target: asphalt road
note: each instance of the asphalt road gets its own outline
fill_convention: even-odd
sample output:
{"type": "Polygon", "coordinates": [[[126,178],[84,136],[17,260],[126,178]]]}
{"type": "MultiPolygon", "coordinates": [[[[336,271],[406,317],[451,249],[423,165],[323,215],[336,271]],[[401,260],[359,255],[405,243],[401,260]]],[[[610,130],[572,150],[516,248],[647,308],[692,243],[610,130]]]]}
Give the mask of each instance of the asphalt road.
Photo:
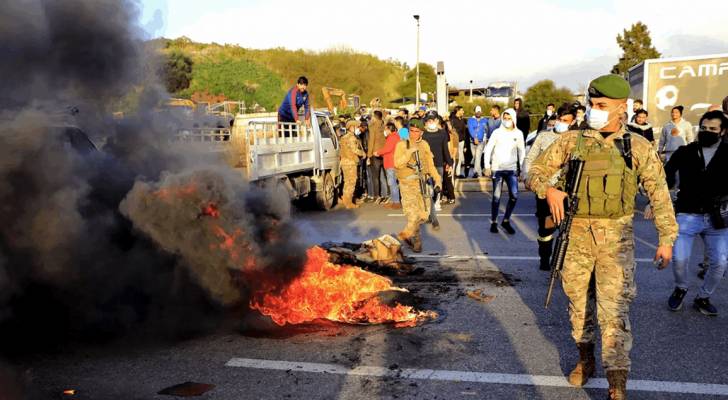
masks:
{"type": "MultiPolygon", "coordinates": [[[[240,333],[234,323],[210,334],[179,342],[150,344],[72,345],[51,354],[38,354],[23,360],[23,369],[32,379],[32,398],[105,399],[164,399],[157,391],[188,380],[216,385],[199,399],[589,399],[606,397],[604,371],[599,368],[593,389],[571,388],[563,379],[578,357],[570,337],[565,298],[559,286],[548,311],[543,306],[548,275],[538,270],[536,257],[536,219],[532,216],[535,205],[532,193],[522,193],[513,219],[517,235],[490,234],[486,215],[491,207],[487,193],[464,193],[456,205],[444,207],[440,217],[442,228],[438,233],[427,227],[424,236],[424,251],[418,262],[425,271],[422,275],[394,278],[418,298],[421,307],[438,311],[440,318],[417,327],[400,329],[389,326],[350,326],[327,323],[240,333]],[[488,303],[474,300],[465,294],[475,288],[495,297],[488,303]],[[63,389],[77,389],[76,396],[62,396],[63,389]]],[[[630,399],[700,399],[728,397],[728,293],[724,282],[712,299],[722,314],[711,319],[687,307],[679,312],[670,312],[665,305],[673,286],[671,270],[657,271],[650,262],[641,261],[637,270],[638,295],[631,312],[634,341],[630,399]]],[[[327,241],[360,241],[400,230],[405,221],[401,213],[370,204],[353,211],[339,209],[328,212],[296,211],[295,219],[311,245],[327,241]]],[[[656,240],[654,225],[637,215],[635,225],[637,259],[653,258],[656,240]]],[[[685,304],[690,304],[700,281],[695,277],[685,304]]]]}

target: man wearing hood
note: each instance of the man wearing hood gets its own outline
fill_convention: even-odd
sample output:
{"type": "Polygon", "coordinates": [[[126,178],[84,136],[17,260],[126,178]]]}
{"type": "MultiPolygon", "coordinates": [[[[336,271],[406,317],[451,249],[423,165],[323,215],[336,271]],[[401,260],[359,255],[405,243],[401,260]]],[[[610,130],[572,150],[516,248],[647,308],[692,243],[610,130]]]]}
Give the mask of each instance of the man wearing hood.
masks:
{"type": "Polygon", "coordinates": [[[634,122],[629,123],[627,126],[627,130],[631,133],[638,134],[648,140],[652,144],[654,144],[654,135],[652,126],[647,122],[648,114],[647,110],[642,109],[638,109],[634,116],[634,122]]]}
{"type": "Polygon", "coordinates": [[[399,183],[400,193],[403,211],[407,219],[407,223],[404,229],[398,234],[398,238],[409,246],[416,252],[422,252],[422,245],[420,233],[420,225],[427,221],[430,215],[431,199],[421,192],[420,179],[431,177],[434,181],[434,185],[437,192],[441,188],[442,180],[433,162],[434,157],[427,142],[421,138],[425,126],[420,118],[412,118],[409,122],[410,139],[396,143],[394,155],[394,165],[399,183]]]}
{"type": "Polygon", "coordinates": [[[634,278],[635,266],[633,228],[632,224],[638,183],[642,184],[652,206],[659,242],[654,259],[663,270],[672,259],[672,246],[677,236],[677,225],[663,167],[651,144],[641,136],[627,133],[620,119],[626,108],[631,86],[620,76],[611,74],[596,78],[589,85],[588,92],[590,108],[587,114],[588,129],[574,130],[564,133],[536,159],[530,169],[528,185],[542,199],[546,199],[555,223],[559,224],[564,219],[566,194],[563,190],[563,180],[554,186],[552,177],[574,158],[585,162],[579,186],[579,201],[569,234],[570,239],[561,275],[563,289],[568,298],[572,333],[579,352],[579,361],[568,377],[570,384],[583,386],[595,372],[594,346],[597,321],[601,332],[602,363],[607,375],[610,399],[626,399],[627,374],[631,366],[629,354],[632,346],[632,335],[629,317],[629,306],[636,294],[634,278]]]}
{"type": "Polygon", "coordinates": [[[518,190],[518,179],[525,156],[525,151],[523,133],[515,126],[517,115],[515,110],[507,108],[502,117],[501,126],[492,133],[484,151],[486,175],[492,177],[493,194],[491,208],[491,221],[490,232],[498,233],[497,220],[502,189],[502,182],[506,182],[509,193],[509,199],[501,225],[508,234],[515,234],[515,230],[511,225],[509,220],[517,202],[518,190]]]}
{"type": "MultiPolygon", "coordinates": [[[[553,130],[547,130],[539,133],[528,153],[525,160],[525,172],[528,175],[535,160],[554,142],[558,139],[561,134],[568,131],[575,118],[575,110],[566,104],[558,109],[558,118],[553,130]]],[[[537,239],[540,262],[539,269],[546,271],[550,270],[550,262],[553,249],[553,238],[556,227],[552,220],[549,208],[545,199],[541,199],[536,196],[536,215],[538,222],[538,235],[537,239]]],[[[551,181],[555,184],[559,176],[558,172],[551,181]]]]}

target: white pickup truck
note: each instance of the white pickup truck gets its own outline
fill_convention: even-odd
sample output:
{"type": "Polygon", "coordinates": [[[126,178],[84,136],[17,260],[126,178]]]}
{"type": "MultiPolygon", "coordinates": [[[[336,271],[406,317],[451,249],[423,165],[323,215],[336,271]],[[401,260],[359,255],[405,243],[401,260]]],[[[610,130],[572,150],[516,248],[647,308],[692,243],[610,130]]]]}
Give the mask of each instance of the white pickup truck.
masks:
{"type": "Polygon", "coordinates": [[[314,110],[311,119],[311,128],[307,127],[303,124],[277,122],[276,113],[236,114],[232,128],[199,128],[179,130],[175,136],[175,142],[193,143],[209,147],[211,151],[218,152],[225,158],[229,165],[242,173],[245,178],[252,182],[279,184],[286,188],[292,199],[308,198],[322,209],[327,210],[334,206],[337,189],[342,181],[339,165],[339,144],[337,135],[327,113],[314,110]]]}

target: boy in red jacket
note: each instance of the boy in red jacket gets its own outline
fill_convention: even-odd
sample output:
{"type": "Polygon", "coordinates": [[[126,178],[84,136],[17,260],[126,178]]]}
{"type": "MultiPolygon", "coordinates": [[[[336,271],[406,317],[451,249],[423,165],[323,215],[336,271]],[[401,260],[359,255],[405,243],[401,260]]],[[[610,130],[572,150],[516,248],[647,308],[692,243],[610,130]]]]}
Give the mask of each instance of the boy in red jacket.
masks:
{"type": "Polygon", "coordinates": [[[398,186],[395,173],[394,160],[394,152],[396,145],[400,140],[396,126],[392,123],[387,123],[384,132],[386,140],[384,146],[374,152],[374,155],[383,157],[383,166],[384,166],[390,191],[391,202],[384,206],[393,209],[401,209],[400,199],[398,186]]]}

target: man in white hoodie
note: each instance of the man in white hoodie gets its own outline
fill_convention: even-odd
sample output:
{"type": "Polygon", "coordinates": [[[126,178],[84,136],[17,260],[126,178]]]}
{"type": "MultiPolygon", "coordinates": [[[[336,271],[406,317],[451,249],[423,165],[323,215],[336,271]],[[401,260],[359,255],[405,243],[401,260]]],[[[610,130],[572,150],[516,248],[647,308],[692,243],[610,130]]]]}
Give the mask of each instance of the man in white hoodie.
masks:
{"type": "Polygon", "coordinates": [[[491,210],[492,214],[490,232],[498,233],[497,220],[499,209],[502,183],[505,181],[508,187],[509,199],[501,225],[508,234],[516,234],[509,221],[516,204],[518,195],[518,180],[525,157],[524,134],[515,126],[516,110],[509,108],[503,113],[501,126],[493,132],[484,150],[486,175],[492,176],[493,192],[491,210]]]}

